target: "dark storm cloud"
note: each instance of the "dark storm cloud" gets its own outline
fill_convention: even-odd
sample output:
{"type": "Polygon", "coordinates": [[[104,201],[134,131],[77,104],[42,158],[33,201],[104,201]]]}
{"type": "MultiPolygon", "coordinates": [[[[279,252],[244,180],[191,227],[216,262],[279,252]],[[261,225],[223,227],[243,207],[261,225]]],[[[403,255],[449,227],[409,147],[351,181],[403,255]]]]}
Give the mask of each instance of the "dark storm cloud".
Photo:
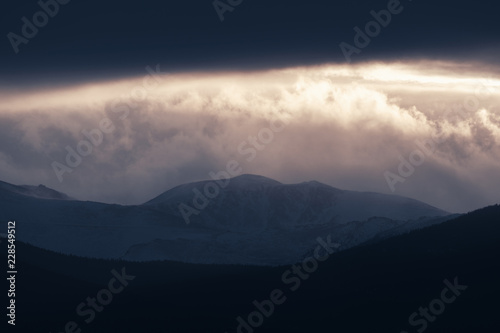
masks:
{"type": "MultiPolygon", "coordinates": [[[[346,62],[338,44],[344,42],[352,44],[355,36],[354,27],[364,28],[373,18],[370,12],[384,10],[388,5],[388,0],[368,1],[286,0],[270,1],[260,0],[244,1],[231,12],[226,12],[224,22],[220,22],[211,0],[175,1],[146,0],[142,1],[72,1],[59,7],[59,11],[28,43],[19,46],[19,54],[15,53],[6,35],[10,32],[21,34],[22,16],[30,19],[40,8],[35,0],[22,0],[2,4],[0,29],[4,36],[0,45],[0,83],[7,86],[24,85],[59,85],[77,81],[94,81],[100,78],[116,78],[139,74],[147,64],[161,63],[170,72],[196,70],[273,68],[322,63],[346,62]]],[[[421,58],[459,60],[479,60],[485,63],[498,63],[498,42],[499,28],[496,2],[452,1],[448,0],[436,2],[402,0],[400,6],[405,10],[393,16],[389,25],[382,30],[359,55],[352,56],[354,61],[381,59],[416,59],[421,58]]]]}

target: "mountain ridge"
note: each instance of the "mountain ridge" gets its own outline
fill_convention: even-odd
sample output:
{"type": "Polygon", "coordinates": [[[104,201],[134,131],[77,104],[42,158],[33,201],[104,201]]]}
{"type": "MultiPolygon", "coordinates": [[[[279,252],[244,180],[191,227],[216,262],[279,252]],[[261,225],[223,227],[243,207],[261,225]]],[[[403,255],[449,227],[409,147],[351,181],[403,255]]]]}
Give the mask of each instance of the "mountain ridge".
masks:
{"type": "Polygon", "coordinates": [[[449,213],[413,199],[370,192],[359,192],[340,190],[318,182],[312,181],[295,184],[284,184],[265,177],[253,175],[245,175],[228,180],[216,196],[212,196],[203,209],[200,205],[190,224],[186,223],[179,208],[181,204],[192,205],[197,193],[204,191],[203,186],[215,181],[196,182],[182,185],[166,192],[145,204],[126,206],[74,200],[47,200],[18,194],[15,186],[13,191],[1,190],[0,219],[19,221],[18,234],[19,239],[39,247],[64,253],[87,257],[118,259],[133,261],[173,260],[191,263],[277,265],[292,263],[302,258],[313,246],[318,237],[329,235],[346,249],[360,244],[390,231],[397,233],[448,220],[449,213]]]}
{"type": "MultiPolygon", "coordinates": [[[[275,220],[276,215],[285,215],[289,211],[294,211],[304,217],[302,223],[316,219],[316,223],[323,223],[336,218],[338,223],[343,223],[355,220],[364,220],[374,216],[400,220],[405,220],[419,217],[444,216],[450,213],[417,200],[395,195],[372,192],[364,192],[343,190],[315,181],[311,181],[292,184],[284,184],[265,177],[247,174],[222,181],[214,192],[213,189],[217,181],[209,180],[184,184],[169,190],[148,201],[142,205],[153,207],[160,211],[164,211],[185,219],[187,223],[193,223],[204,226],[216,227],[216,218],[222,230],[229,222],[221,223],[229,215],[233,217],[245,212],[247,220],[255,218],[262,222],[275,220]],[[311,215],[309,207],[322,211],[311,215]],[[358,207],[353,207],[358,203],[364,207],[361,212],[358,207]],[[338,207],[337,212],[330,211],[334,206],[338,207]],[[182,209],[192,212],[183,213],[182,209]],[[252,209],[258,206],[260,210],[252,209]]],[[[295,220],[289,216],[289,220],[295,220]]]]}
{"type": "Polygon", "coordinates": [[[32,197],[40,199],[61,200],[75,200],[64,193],[58,191],[41,184],[37,186],[29,185],[14,185],[0,180],[0,190],[8,191],[14,193],[25,196],[32,197]]]}

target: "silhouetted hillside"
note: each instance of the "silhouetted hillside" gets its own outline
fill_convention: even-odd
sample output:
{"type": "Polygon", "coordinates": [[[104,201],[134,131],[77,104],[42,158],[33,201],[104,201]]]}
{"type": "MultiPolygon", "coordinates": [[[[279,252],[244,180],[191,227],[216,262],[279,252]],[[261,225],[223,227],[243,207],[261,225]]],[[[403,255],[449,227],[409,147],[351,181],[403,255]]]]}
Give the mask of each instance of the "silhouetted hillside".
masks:
{"type": "Polygon", "coordinates": [[[281,289],[287,299],[284,304],[276,306],[274,313],[255,332],[418,332],[408,322],[409,316],[441,296],[445,278],[451,282],[457,277],[459,284],[468,286],[424,332],[496,332],[500,327],[499,307],[500,291],[500,272],[498,260],[500,256],[500,206],[496,205],[473,212],[442,224],[386,240],[380,243],[362,246],[334,254],[304,281],[296,291],[290,291],[291,284],[285,284],[280,276],[291,267],[253,267],[222,265],[198,265],[169,262],[135,263],[84,259],[65,256],[19,244],[17,257],[19,262],[18,331],[63,332],[66,322],[73,320],[81,325],[82,332],[236,332],[238,316],[247,317],[255,308],[252,302],[268,299],[272,290],[281,289]],[[76,306],[88,297],[95,297],[99,290],[105,288],[112,277],[111,268],[119,271],[123,268],[136,277],[88,326],[75,311],[76,306]]]}

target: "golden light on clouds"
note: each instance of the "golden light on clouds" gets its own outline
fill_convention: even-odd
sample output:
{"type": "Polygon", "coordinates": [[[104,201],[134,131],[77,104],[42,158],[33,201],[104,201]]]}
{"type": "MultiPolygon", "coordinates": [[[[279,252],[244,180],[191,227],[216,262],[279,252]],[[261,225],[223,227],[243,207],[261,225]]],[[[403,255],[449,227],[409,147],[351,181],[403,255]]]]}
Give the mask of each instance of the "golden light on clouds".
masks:
{"type": "Polygon", "coordinates": [[[492,186],[484,181],[485,173],[498,178],[491,170],[499,170],[500,114],[500,77],[493,74],[499,71],[472,65],[421,61],[393,63],[337,64],[247,72],[216,72],[151,75],[145,71],[143,76],[49,89],[12,92],[0,102],[0,115],[4,128],[1,139],[5,144],[0,160],[8,180],[16,182],[22,170],[29,169],[35,183],[44,183],[81,197],[74,189],[93,183],[90,200],[118,201],[126,183],[137,197],[127,197],[127,203],[137,203],[172,186],[195,179],[206,179],[209,171],[216,171],[231,159],[240,159],[246,173],[257,173],[284,181],[318,180],[340,188],[386,192],[387,186],[382,174],[398,165],[398,155],[408,155],[415,147],[415,141],[427,140],[439,132],[446,138],[437,151],[419,170],[419,174],[401,186],[399,194],[421,199],[451,211],[464,202],[473,206],[475,200],[492,200],[492,186]],[[103,119],[109,119],[116,130],[104,136],[103,143],[60,185],[54,175],[50,163],[64,161],[67,146],[75,147],[85,137],[82,131],[97,128],[103,119]],[[255,157],[255,162],[248,163],[237,147],[266,127],[274,118],[289,124],[255,157]],[[484,196],[457,200],[457,184],[467,186],[484,196]],[[31,151],[30,155],[17,156],[10,146],[31,151]],[[439,187],[439,191],[424,187],[424,183],[439,187]]]}
{"type": "MultiPolygon", "coordinates": [[[[435,62],[419,62],[417,63],[370,63],[354,65],[332,65],[292,68],[277,70],[249,72],[227,72],[176,74],[162,74],[160,84],[148,83],[152,88],[147,89],[147,99],[158,101],[169,101],[174,98],[182,98],[181,104],[190,100],[191,105],[199,110],[204,106],[199,103],[203,96],[213,97],[224,94],[225,101],[217,101],[221,107],[226,102],[236,105],[271,102],[273,97],[287,97],[293,104],[297,101],[308,104],[319,103],[336,89],[362,87],[384,91],[398,88],[402,91],[420,92],[437,90],[448,93],[491,94],[500,91],[500,77],[493,77],[490,72],[469,70],[460,72],[449,63],[435,62]]],[[[92,106],[118,98],[125,99],[130,97],[135,88],[144,86],[145,76],[114,81],[110,80],[54,89],[46,88],[42,90],[2,94],[1,113],[8,110],[23,111],[59,107],[92,106]]],[[[367,91],[357,90],[359,98],[367,91]]]]}

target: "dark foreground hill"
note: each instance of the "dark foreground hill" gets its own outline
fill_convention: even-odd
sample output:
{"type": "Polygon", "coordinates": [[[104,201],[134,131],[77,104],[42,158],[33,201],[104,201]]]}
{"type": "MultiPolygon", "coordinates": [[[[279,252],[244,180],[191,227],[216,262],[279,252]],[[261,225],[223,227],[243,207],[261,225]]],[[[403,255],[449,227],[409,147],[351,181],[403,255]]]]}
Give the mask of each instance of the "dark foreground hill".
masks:
{"type": "MultiPolygon", "coordinates": [[[[462,332],[498,332],[500,328],[500,206],[492,206],[441,224],[377,243],[358,247],[334,254],[305,279],[300,279],[301,285],[294,291],[297,281],[284,283],[281,276],[291,267],[255,267],[220,265],[198,265],[167,262],[136,263],[85,259],[61,255],[18,243],[17,261],[19,274],[16,287],[17,305],[16,332],[80,332],[67,322],[75,321],[81,332],[222,332],[237,332],[237,317],[242,316],[248,323],[248,315],[255,310],[254,299],[260,302],[269,299],[272,290],[279,289],[284,293],[278,298],[284,303],[275,306],[274,312],[269,317],[254,315],[253,321],[263,319],[259,328],[241,328],[239,332],[385,332],[462,332]],[[77,306],[89,297],[94,297],[104,288],[109,288],[109,282],[113,277],[111,270],[121,271],[136,277],[101,310],[90,323],[84,323],[91,315],[79,316],[76,311],[77,306]],[[449,291],[443,293],[447,300],[454,299],[450,304],[441,301],[446,278],[449,282],[467,286],[466,290],[456,290],[458,297],[449,291]],[[418,313],[421,306],[424,311],[431,304],[439,315],[428,312],[431,320],[418,313]],[[415,312],[414,320],[419,324],[410,325],[408,318],[415,312]]],[[[106,292],[100,292],[101,299],[106,299],[106,292]]],[[[5,240],[1,247],[5,250],[5,240]]],[[[290,273],[287,277],[297,276],[290,273]]]]}

